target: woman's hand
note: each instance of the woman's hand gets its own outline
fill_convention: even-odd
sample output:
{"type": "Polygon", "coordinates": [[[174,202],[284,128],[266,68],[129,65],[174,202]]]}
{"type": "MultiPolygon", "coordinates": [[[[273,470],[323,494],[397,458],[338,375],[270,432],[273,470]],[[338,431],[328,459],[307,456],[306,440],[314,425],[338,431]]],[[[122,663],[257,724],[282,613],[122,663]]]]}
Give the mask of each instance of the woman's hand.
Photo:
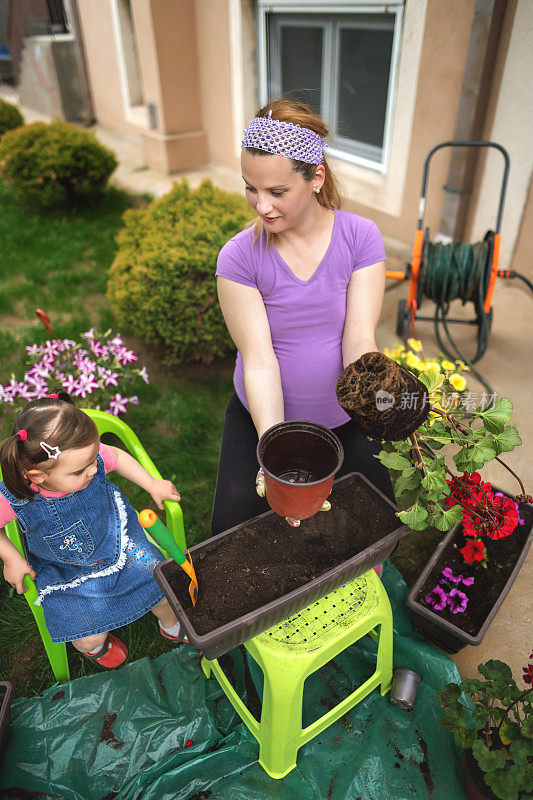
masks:
{"type": "Polygon", "coordinates": [[[148,491],[159,509],[163,509],[163,500],[180,501],[181,497],[178,491],[172,482],[164,479],[153,479],[148,491]]]}
{"type": "Polygon", "coordinates": [[[23,585],[23,579],[27,573],[34,580],[37,574],[22,555],[19,554],[4,562],[4,578],[11,586],[15,588],[18,594],[23,594],[28,590],[23,585]]]}

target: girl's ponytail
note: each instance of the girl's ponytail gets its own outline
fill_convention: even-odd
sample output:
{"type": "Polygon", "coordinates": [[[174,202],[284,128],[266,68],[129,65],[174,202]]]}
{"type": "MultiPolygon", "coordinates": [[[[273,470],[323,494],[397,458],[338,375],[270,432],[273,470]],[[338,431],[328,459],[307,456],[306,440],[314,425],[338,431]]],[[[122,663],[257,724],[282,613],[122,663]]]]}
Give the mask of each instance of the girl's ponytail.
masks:
{"type": "Polygon", "coordinates": [[[19,499],[26,499],[30,500],[34,497],[34,492],[30,487],[30,483],[24,474],[24,459],[21,453],[23,445],[23,441],[17,433],[4,440],[0,449],[0,461],[2,472],[2,477],[7,489],[19,499]]]}
{"type": "Polygon", "coordinates": [[[29,402],[19,414],[13,430],[13,435],[4,441],[0,449],[0,463],[3,480],[7,489],[18,499],[32,500],[36,495],[26,474],[37,467],[40,471],[50,471],[55,465],[55,460],[51,463],[41,445],[42,440],[51,448],[58,447],[60,452],[70,449],[80,449],[98,441],[98,431],[92,419],[75,405],[67,392],[60,391],[56,394],[29,402]]]}

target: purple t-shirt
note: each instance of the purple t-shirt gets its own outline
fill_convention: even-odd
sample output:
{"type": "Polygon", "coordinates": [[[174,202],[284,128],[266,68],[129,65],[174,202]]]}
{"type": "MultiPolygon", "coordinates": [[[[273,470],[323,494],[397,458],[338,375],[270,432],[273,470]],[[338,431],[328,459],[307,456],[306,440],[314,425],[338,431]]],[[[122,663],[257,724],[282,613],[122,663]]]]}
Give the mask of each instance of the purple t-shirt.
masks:
{"type": "MultiPolygon", "coordinates": [[[[346,311],[347,288],[353,271],[384,260],[385,254],[380,233],[375,223],[370,220],[336,208],[331,242],[323,258],[310,280],[302,280],[294,274],[279,254],[274,243],[267,249],[265,233],[253,243],[253,230],[249,228],[235,235],[221,250],[218,257],[216,275],[258,289],[262,295],[270,327],[273,347],[280,367],[286,421],[301,419],[319,423],[329,428],[340,426],[350,419],[337,403],[335,386],[342,369],[342,341],[346,311]]],[[[237,396],[247,409],[242,358],[238,352],[233,380],[237,396]]]]}

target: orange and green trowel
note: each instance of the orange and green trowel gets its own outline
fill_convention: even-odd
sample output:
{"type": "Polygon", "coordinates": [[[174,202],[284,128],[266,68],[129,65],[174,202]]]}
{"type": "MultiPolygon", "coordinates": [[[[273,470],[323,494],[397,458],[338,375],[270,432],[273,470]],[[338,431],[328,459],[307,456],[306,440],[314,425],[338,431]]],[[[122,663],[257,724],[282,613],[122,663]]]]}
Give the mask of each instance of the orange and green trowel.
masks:
{"type": "Polygon", "coordinates": [[[150,509],[144,509],[138,514],[139,522],[143,528],[147,530],[153,538],[182,568],[187,574],[191,580],[189,587],[189,592],[193,606],[196,604],[198,593],[198,583],[191,557],[188,551],[185,554],[177,544],[172,535],[154,511],[150,509]]]}

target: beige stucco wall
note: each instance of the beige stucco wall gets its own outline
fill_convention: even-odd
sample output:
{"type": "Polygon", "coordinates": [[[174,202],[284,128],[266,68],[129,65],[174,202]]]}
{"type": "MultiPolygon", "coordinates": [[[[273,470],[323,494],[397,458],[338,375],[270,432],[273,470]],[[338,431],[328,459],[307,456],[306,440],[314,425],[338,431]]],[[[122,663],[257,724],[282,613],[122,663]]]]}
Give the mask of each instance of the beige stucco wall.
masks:
{"type": "MultiPolygon", "coordinates": [[[[507,149],[511,163],[501,231],[500,267],[505,268],[513,267],[513,255],[516,250],[529,275],[533,275],[533,264],[527,262],[523,250],[528,234],[526,222],[528,195],[533,167],[533,154],[531,146],[533,135],[533,83],[530,77],[533,73],[533,4],[528,0],[513,0],[508,6],[499,50],[497,68],[488,107],[483,139],[499,143],[507,149]]],[[[481,160],[479,174],[474,195],[467,234],[469,242],[479,240],[488,228],[493,228],[495,219],[501,184],[503,159],[499,153],[492,151],[487,157],[481,160]]]]}
{"type": "MultiPolygon", "coordinates": [[[[418,84],[411,129],[404,135],[408,135],[408,160],[401,205],[397,214],[383,213],[380,208],[360,201],[356,196],[347,199],[345,205],[347,209],[373,218],[385,235],[406,242],[412,241],[417,219],[424,160],[430,149],[437,143],[453,138],[473,15],[475,7],[475,0],[449,0],[445,3],[435,0],[430,0],[427,4],[420,62],[417,75],[418,84]]],[[[443,198],[441,187],[445,181],[449,163],[449,151],[441,151],[432,160],[425,225],[429,225],[432,236],[438,232],[443,198]]],[[[413,44],[404,38],[402,47],[409,47],[413,44]]],[[[406,74],[404,80],[413,80],[416,76],[406,74]]],[[[398,134],[393,130],[393,137],[398,134]]]]}
{"type": "Polygon", "coordinates": [[[125,120],[119,73],[118,55],[115,44],[109,0],[77,0],[81,27],[94,112],[97,120],[108,127],[125,132],[136,130],[125,120]]]}
{"type": "Polygon", "coordinates": [[[206,162],[207,157],[205,132],[203,128],[199,74],[199,63],[194,0],[180,0],[176,3],[165,0],[131,0],[132,15],[138,51],[138,58],[145,103],[154,103],[156,110],[156,124],[154,128],[149,127],[145,105],[137,108],[129,108],[121,63],[120,48],[117,40],[116,17],[113,12],[115,0],[78,0],[79,11],[95,114],[98,122],[113,129],[133,133],[142,138],[144,156],[148,165],[165,172],[194,168],[206,162]]]}

